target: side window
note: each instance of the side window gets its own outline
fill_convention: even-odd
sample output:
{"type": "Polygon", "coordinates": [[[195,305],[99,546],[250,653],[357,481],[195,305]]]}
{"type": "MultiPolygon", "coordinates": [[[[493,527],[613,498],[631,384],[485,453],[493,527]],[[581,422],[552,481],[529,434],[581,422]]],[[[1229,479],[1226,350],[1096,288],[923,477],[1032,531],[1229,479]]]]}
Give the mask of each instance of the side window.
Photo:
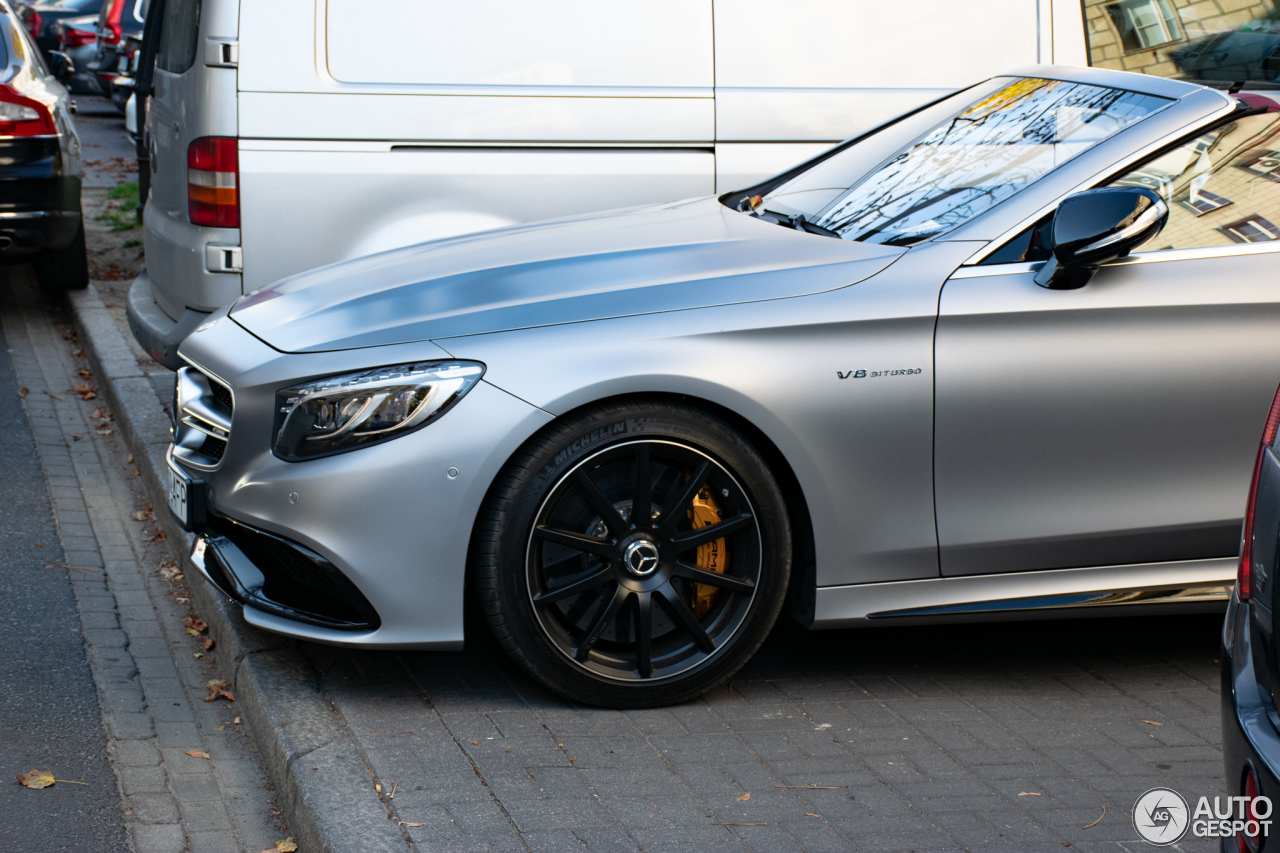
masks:
{"type": "Polygon", "coordinates": [[[163,19],[156,57],[156,67],[174,73],[183,73],[190,69],[195,60],[198,42],[201,0],[165,0],[163,19]]]}
{"type": "Polygon", "coordinates": [[[1207,132],[1113,181],[1110,186],[1143,186],[1155,190],[1168,202],[1170,210],[1167,226],[1142,250],[1153,251],[1280,241],[1280,187],[1280,111],[1243,117],[1207,132]]]}

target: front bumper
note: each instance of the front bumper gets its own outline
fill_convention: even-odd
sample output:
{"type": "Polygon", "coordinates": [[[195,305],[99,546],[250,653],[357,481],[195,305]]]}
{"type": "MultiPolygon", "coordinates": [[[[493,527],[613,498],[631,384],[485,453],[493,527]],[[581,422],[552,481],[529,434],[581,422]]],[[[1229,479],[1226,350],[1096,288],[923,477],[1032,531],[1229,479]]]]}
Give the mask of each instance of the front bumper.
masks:
{"type": "Polygon", "coordinates": [[[369,648],[459,648],[463,639],[463,603],[467,557],[473,525],[491,483],[522,441],[550,420],[550,415],[482,381],[445,415],[423,429],[382,444],[304,462],[284,462],[271,453],[276,391],[302,379],[385,365],[450,357],[431,342],[328,353],[289,354],[275,351],[224,316],[189,336],[181,354],[233,391],[232,427],[221,459],[204,467],[176,459],[185,472],[203,484],[209,523],[197,532],[204,544],[195,561],[208,580],[242,606],[247,623],[305,640],[369,648]],[[332,606],[344,597],[353,606],[344,613],[332,606]]]}
{"type": "MultiPolygon", "coordinates": [[[[1229,796],[1242,795],[1246,769],[1252,767],[1258,781],[1260,795],[1270,798],[1273,804],[1280,803],[1280,733],[1268,699],[1261,694],[1254,669],[1248,605],[1241,603],[1233,591],[1224,624],[1221,655],[1222,701],[1221,721],[1223,736],[1224,788],[1229,796]]],[[[1260,847],[1263,852],[1280,848],[1280,838],[1263,838],[1260,847]]],[[[1235,839],[1224,839],[1221,850],[1235,852],[1237,848],[1235,839]]]]}

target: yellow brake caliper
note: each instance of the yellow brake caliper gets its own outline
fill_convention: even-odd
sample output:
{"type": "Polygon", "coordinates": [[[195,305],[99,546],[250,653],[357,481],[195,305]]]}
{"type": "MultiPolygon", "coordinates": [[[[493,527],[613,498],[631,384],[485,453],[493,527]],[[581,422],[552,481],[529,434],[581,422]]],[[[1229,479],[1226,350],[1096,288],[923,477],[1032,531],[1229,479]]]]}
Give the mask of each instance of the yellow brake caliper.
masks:
{"type": "MultiPolygon", "coordinates": [[[[708,489],[704,486],[693,500],[688,514],[691,526],[695,530],[717,523],[721,520],[719,509],[708,489]]],[[[696,565],[703,570],[725,573],[728,562],[728,555],[724,538],[720,538],[697,547],[696,565]]],[[[708,612],[714,603],[719,592],[718,588],[705,584],[693,584],[694,596],[693,606],[695,617],[700,618],[708,612]]]]}

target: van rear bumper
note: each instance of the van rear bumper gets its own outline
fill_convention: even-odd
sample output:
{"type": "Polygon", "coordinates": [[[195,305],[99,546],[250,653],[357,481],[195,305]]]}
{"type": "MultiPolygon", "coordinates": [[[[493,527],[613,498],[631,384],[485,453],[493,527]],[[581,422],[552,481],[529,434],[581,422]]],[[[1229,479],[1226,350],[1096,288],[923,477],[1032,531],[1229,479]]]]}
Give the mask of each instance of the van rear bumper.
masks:
{"type": "Polygon", "coordinates": [[[166,314],[155,301],[150,280],[144,270],[130,288],[127,301],[127,318],[132,334],[145,351],[153,358],[172,371],[183,365],[177,354],[178,347],[186,337],[209,314],[186,308],[176,322],[166,314]]]}

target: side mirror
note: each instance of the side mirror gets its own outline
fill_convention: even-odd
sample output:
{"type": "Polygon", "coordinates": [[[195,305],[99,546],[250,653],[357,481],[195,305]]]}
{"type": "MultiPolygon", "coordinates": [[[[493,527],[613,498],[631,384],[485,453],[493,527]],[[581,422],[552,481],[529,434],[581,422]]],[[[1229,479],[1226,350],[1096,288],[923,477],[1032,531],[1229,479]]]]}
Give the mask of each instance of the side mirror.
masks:
{"type": "Polygon", "coordinates": [[[56,80],[63,81],[67,79],[72,75],[74,68],[73,62],[66,53],[58,51],[47,51],[45,55],[46,63],[56,80]]]}
{"type": "Polygon", "coordinates": [[[1059,206],[1053,220],[1050,238],[1052,256],[1035,276],[1035,283],[1050,289],[1074,289],[1084,286],[1102,264],[1124,256],[1156,235],[1166,223],[1169,211],[1166,203],[1153,191],[1140,187],[1113,187],[1085,191],[1068,197],[1059,206]]]}

